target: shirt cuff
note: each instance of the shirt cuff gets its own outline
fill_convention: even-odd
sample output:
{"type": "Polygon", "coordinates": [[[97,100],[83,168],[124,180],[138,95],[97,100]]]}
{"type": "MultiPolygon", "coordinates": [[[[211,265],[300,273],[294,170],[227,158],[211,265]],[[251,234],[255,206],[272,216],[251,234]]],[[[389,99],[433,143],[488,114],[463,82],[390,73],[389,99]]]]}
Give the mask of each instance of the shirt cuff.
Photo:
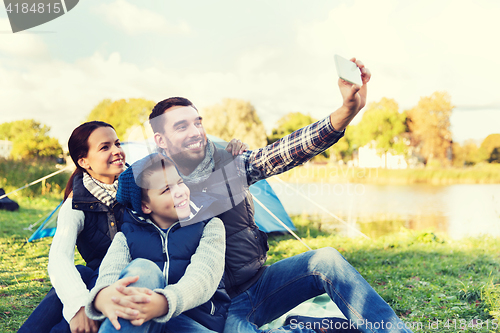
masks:
{"type": "Polygon", "coordinates": [[[98,292],[107,287],[107,285],[101,285],[101,286],[93,288],[90,293],[87,304],[85,306],[85,310],[86,314],[90,319],[95,320],[101,321],[107,318],[99,311],[95,308],[94,303],[93,303],[98,292]]]}
{"type": "Polygon", "coordinates": [[[328,125],[330,131],[334,132],[337,135],[341,135],[341,138],[345,133],[345,129],[341,131],[336,130],[332,124],[330,115],[328,115],[324,120],[328,125]]]}
{"type": "Polygon", "coordinates": [[[181,313],[176,313],[177,305],[177,299],[174,295],[174,293],[166,289],[154,289],[153,291],[164,296],[167,299],[168,303],[168,311],[165,315],[158,317],[152,319],[152,320],[160,323],[164,323],[169,321],[172,317],[176,317],[181,313]]]}

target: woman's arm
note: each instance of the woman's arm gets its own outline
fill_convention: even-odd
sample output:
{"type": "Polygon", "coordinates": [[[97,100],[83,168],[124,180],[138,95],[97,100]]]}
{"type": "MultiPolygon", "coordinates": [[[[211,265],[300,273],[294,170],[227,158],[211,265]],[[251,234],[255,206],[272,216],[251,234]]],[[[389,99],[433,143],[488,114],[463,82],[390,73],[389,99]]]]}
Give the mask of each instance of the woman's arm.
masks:
{"type": "Polygon", "coordinates": [[[68,324],[82,306],[85,306],[89,292],[74,264],[74,256],[76,240],[79,233],[83,230],[84,224],[84,212],[72,209],[72,199],[68,198],[61,207],[58,216],[56,233],[53,239],[49,254],[48,272],[52,284],[55,289],[57,294],[63,305],[63,315],[68,324]]]}
{"type": "Polygon", "coordinates": [[[95,287],[91,290],[86,307],[86,312],[89,318],[96,320],[101,320],[107,317],[113,317],[111,313],[123,308],[112,301],[113,297],[122,295],[116,289],[115,285],[119,280],[120,275],[123,269],[130,263],[131,259],[126,239],[123,233],[118,232],[115,236],[99,268],[99,275],[95,287]]]}

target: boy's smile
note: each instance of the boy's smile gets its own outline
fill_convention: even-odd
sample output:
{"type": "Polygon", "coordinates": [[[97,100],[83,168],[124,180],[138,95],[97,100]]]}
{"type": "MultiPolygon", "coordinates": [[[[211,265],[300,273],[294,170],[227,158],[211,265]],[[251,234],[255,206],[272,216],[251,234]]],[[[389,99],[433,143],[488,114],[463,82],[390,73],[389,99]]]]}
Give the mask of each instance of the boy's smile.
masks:
{"type": "Polygon", "coordinates": [[[179,175],[175,167],[171,165],[163,169],[158,170],[149,175],[147,183],[151,186],[147,191],[147,197],[143,196],[142,207],[144,213],[149,214],[156,224],[161,228],[165,229],[169,227],[174,223],[180,220],[188,218],[191,212],[190,207],[190,193],[189,189],[184,183],[182,179],[179,175]]]}

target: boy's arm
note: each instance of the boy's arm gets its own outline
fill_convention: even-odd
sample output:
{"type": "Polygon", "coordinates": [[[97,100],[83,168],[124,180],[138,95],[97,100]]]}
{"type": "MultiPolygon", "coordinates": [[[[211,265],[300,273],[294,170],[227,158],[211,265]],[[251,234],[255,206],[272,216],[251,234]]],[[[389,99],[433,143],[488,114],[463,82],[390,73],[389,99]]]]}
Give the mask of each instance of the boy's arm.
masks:
{"type": "Polygon", "coordinates": [[[153,319],[159,322],[165,322],[187,310],[191,309],[204,303],[210,299],[214,294],[222,278],[224,271],[225,249],[225,230],[222,221],[218,218],[212,218],[205,226],[200,243],[195,253],[191,258],[191,262],[188,266],[184,275],[176,284],[168,285],[163,289],[155,289],[154,291],[164,296],[168,302],[168,312],[162,316],[153,319]]]}
{"type": "Polygon", "coordinates": [[[120,294],[115,288],[110,286],[117,283],[133,283],[127,281],[119,280],[120,272],[130,263],[131,259],[126,239],[123,233],[119,232],[115,236],[99,268],[99,275],[95,287],[91,290],[86,309],[87,316],[92,319],[97,320],[102,320],[109,316],[104,315],[104,313],[109,314],[110,310],[106,310],[113,306],[115,308],[123,308],[113,302],[111,298],[120,294]]]}

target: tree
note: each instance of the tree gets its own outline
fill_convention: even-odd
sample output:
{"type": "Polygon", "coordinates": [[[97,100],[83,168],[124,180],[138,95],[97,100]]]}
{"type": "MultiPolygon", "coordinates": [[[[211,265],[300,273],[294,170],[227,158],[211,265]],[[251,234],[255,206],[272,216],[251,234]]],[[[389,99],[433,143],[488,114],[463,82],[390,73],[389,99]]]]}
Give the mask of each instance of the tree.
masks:
{"type": "Polygon", "coordinates": [[[500,163],[500,147],[495,147],[492,152],[491,151],[490,157],[488,161],[491,163],[500,163]]]}
{"type": "Polygon", "coordinates": [[[299,129],[315,122],[317,120],[308,115],[306,115],[300,112],[292,112],[287,114],[280,118],[277,122],[277,127],[273,128],[271,134],[268,138],[268,142],[272,143],[280,139],[285,136],[290,134],[299,129]]]}
{"type": "Polygon", "coordinates": [[[62,147],[57,139],[47,135],[51,128],[32,119],[22,120],[7,123],[0,124],[0,138],[11,141],[13,145],[11,153],[11,157],[15,159],[24,159],[42,157],[58,157],[62,152],[62,147]]]}
{"type": "Polygon", "coordinates": [[[480,161],[479,149],[477,145],[474,140],[466,140],[462,146],[458,143],[453,143],[452,150],[453,148],[453,165],[460,167],[465,165],[468,166],[476,164],[480,161]]]}
{"type": "MultiPolygon", "coordinates": [[[[297,130],[318,121],[312,117],[308,114],[306,115],[300,112],[291,112],[281,117],[277,122],[277,127],[273,128],[271,134],[267,139],[268,143],[273,143],[277,141],[283,137],[292,133],[297,130]]],[[[330,152],[331,148],[323,152],[313,158],[314,161],[324,160],[330,157],[330,152]]],[[[340,145],[341,146],[337,148],[345,148],[345,140],[341,140],[332,147],[340,145]]],[[[334,151],[335,157],[338,159],[344,156],[340,153],[344,151],[343,150],[334,151]]]]}
{"type": "Polygon", "coordinates": [[[86,121],[90,121],[97,120],[106,122],[110,124],[115,128],[118,138],[123,140],[127,140],[127,131],[135,125],[139,125],[145,122],[148,118],[151,111],[156,103],[152,101],[141,98],[132,98],[128,100],[122,99],[113,102],[109,99],[105,99],[98,104],[89,114],[86,121]]]}
{"type": "Polygon", "coordinates": [[[450,117],[454,107],[451,103],[451,97],[445,92],[434,92],[430,97],[421,97],[417,105],[408,111],[408,126],[411,133],[412,143],[417,149],[427,163],[435,160],[442,164],[448,164],[451,150],[452,138],[450,127],[450,117]]]}
{"type": "Polygon", "coordinates": [[[493,152],[495,148],[499,148],[500,151],[500,134],[489,134],[483,141],[479,149],[479,152],[481,160],[488,161],[491,163],[490,159],[493,152]]]}
{"type": "Polygon", "coordinates": [[[252,148],[257,148],[265,146],[267,142],[264,126],[251,102],[238,99],[232,99],[226,98],[221,103],[205,108],[200,112],[203,117],[203,125],[207,133],[218,137],[224,140],[228,141],[234,138],[239,139],[248,144],[252,148]]]}
{"type": "Polygon", "coordinates": [[[375,147],[381,155],[388,153],[399,154],[406,153],[407,149],[403,135],[406,131],[406,113],[399,113],[399,106],[395,100],[383,97],[379,102],[370,103],[365,111],[361,120],[353,129],[353,136],[352,143],[358,146],[363,146],[374,141],[375,147]]]}

